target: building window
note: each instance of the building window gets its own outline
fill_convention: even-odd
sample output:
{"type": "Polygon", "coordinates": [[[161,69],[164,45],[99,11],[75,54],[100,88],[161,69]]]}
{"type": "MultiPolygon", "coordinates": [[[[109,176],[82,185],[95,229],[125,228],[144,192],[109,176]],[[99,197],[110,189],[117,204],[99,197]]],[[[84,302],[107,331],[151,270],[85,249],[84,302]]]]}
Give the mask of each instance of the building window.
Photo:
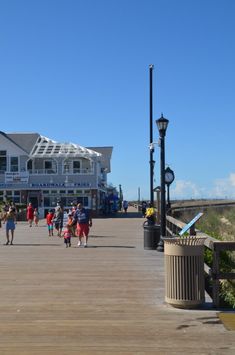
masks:
{"type": "Polygon", "coordinates": [[[70,162],[71,161],[67,160],[64,162],[63,169],[63,173],[65,174],[70,172],[70,162]]]}
{"type": "Polygon", "coordinates": [[[48,197],[44,197],[44,206],[49,206],[50,208],[50,198],[48,197]]]}
{"type": "Polygon", "coordinates": [[[27,165],[27,169],[28,171],[32,171],[33,163],[32,165],[32,160],[28,160],[27,165]]]}
{"type": "Polygon", "coordinates": [[[73,172],[74,174],[79,173],[80,173],[80,170],[81,166],[80,161],[73,161],[73,172]]]}
{"type": "Polygon", "coordinates": [[[0,153],[0,173],[4,173],[7,169],[7,158],[6,154],[7,152],[3,150],[1,150],[0,153]]]}
{"type": "Polygon", "coordinates": [[[49,161],[44,161],[44,165],[45,173],[48,174],[54,174],[56,172],[55,165],[52,160],[47,160],[49,161]]]}
{"type": "Polygon", "coordinates": [[[13,202],[17,204],[20,203],[20,196],[13,196],[13,202]]]}
{"type": "Polygon", "coordinates": [[[13,172],[17,172],[18,170],[18,157],[11,157],[10,160],[10,171],[13,172]]]}

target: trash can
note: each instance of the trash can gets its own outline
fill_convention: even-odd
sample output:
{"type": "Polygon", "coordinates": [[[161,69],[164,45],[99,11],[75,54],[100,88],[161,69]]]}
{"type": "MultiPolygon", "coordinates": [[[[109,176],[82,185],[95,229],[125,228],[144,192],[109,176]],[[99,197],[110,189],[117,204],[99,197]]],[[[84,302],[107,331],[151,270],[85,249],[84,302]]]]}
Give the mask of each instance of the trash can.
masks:
{"type": "Polygon", "coordinates": [[[195,308],[204,303],[205,299],[204,263],[204,244],[205,238],[193,236],[192,237],[178,238],[180,237],[172,238],[164,238],[165,269],[165,301],[175,307],[182,308],[195,308]]]}
{"type": "Polygon", "coordinates": [[[144,249],[149,250],[156,250],[158,244],[160,239],[160,225],[150,225],[145,223],[143,224],[144,232],[144,249]]]}

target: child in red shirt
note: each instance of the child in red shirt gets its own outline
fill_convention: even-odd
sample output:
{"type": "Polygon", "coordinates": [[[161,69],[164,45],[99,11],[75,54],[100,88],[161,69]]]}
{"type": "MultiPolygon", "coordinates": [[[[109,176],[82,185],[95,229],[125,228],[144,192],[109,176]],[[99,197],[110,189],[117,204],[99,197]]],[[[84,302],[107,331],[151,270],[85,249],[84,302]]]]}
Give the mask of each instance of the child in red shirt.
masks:
{"type": "Polygon", "coordinates": [[[65,245],[66,243],[66,249],[68,246],[71,247],[71,241],[72,233],[72,229],[70,224],[68,224],[65,226],[65,230],[64,228],[62,235],[63,233],[64,240],[65,245]]]}
{"type": "Polygon", "coordinates": [[[50,210],[47,215],[46,218],[48,228],[48,232],[49,236],[53,236],[53,220],[52,222],[54,215],[52,210],[50,210]]]}

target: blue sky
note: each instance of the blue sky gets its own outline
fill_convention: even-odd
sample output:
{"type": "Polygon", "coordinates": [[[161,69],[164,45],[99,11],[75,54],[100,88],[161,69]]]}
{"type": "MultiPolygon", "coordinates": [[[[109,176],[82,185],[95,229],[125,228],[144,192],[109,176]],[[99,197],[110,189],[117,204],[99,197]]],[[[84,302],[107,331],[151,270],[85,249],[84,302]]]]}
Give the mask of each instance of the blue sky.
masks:
{"type": "MultiPolygon", "coordinates": [[[[36,132],[60,142],[71,142],[86,146],[113,146],[112,167],[109,182],[116,186],[121,183],[125,199],[137,199],[139,187],[141,199],[149,199],[149,64],[154,64],[153,81],[153,91],[154,141],[158,141],[158,131],[154,121],[162,114],[170,120],[166,137],[166,163],[175,171],[175,180],[171,188],[171,198],[235,198],[235,169],[234,162],[235,140],[235,39],[235,1],[231,0],[0,0],[0,104],[1,130],[5,132],[36,132]]],[[[160,185],[159,147],[155,146],[155,168],[154,185],[160,185]]]]}

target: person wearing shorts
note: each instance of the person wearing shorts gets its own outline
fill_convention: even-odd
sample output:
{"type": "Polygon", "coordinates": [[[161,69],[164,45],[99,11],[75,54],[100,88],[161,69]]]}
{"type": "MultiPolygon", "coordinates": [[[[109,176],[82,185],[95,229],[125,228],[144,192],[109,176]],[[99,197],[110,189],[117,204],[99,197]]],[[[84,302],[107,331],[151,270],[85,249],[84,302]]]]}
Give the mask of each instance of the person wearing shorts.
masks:
{"type": "Polygon", "coordinates": [[[71,247],[72,230],[72,228],[70,224],[67,224],[64,229],[62,233],[64,238],[64,242],[66,246],[66,248],[69,247],[71,247]]]}
{"type": "Polygon", "coordinates": [[[56,206],[55,211],[53,219],[54,224],[55,228],[57,231],[57,236],[61,237],[62,230],[63,226],[63,214],[64,216],[62,205],[61,207],[59,203],[57,203],[57,208],[56,206]]]}
{"type": "Polygon", "coordinates": [[[82,244],[82,239],[84,236],[84,247],[87,247],[88,240],[89,230],[92,225],[92,221],[89,210],[85,209],[82,204],[83,203],[79,203],[77,206],[77,209],[74,215],[73,222],[74,224],[77,223],[77,234],[79,238],[78,245],[79,248],[82,244]]]}
{"type": "Polygon", "coordinates": [[[13,245],[14,233],[15,229],[16,217],[15,209],[11,207],[10,206],[9,210],[4,217],[4,219],[6,223],[6,243],[4,244],[9,245],[7,244],[13,245]],[[10,231],[11,233],[11,242],[10,239],[10,231]]]}
{"type": "Polygon", "coordinates": [[[52,210],[50,210],[47,215],[46,218],[48,230],[48,234],[49,236],[53,236],[53,219],[54,215],[52,210]]]}

